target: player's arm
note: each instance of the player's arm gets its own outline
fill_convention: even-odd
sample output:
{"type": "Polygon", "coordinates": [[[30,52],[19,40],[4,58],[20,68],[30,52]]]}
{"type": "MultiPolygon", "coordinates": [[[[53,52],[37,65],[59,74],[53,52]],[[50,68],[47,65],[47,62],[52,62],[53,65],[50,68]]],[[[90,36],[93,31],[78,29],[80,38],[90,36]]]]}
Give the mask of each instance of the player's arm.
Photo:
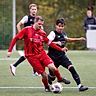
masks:
{"type": "Polygon", "coordinates": [[[7,57],[10,57],[12,52],[12,50],[17,41],[17,40],[22,39],[23,39],[25,30],[21,30],[12,40],[9,47],[7,55],[7,57]]]}
{"type": "Polygon", "coordinates": [[[79,37],[81,38],[66,38],[67,43],[68,42],[73,42],[79,41],[83,41],[87,40],[83,37],[79,37]]]}
{"type": "Polygon", "coordinates": [[[17,24],[17,31],[20,32],[21,30],[21,26],[23,25],[21,21],[17,24]]]}
{"type": "Polygon", "coordinates": [[[17,27],[17,31],[20,32],[22,28],[22,27],[24,24],[25,23],[28,21],[28,16],[27,15],[25,16],[18,22],[17,27]]]}
{"type": "Polygon", "coordinates": [[[63,48],[61,48],[54,43],[53,43],[51,39],[50,41],[46,34],[43,35],[44,39],[44,42],[49,46],[59,51],[65,51],[65,49],[63,48]]]}

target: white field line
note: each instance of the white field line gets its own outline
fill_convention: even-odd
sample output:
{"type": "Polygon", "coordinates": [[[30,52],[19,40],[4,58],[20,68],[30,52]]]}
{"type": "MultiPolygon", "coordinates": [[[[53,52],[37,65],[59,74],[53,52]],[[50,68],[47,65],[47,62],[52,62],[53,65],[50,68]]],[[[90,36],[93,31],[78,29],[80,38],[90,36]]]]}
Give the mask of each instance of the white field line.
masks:
{"type": "Polygon", "coordinates": [[[1,61],[7,60],[6,61],[10,60],[14,61],[12,60],[17,60],[19,58],[0,58],[0,62],[1,61]]]}
{"type": "MultiPolygon", "coordinates": [[[[18,87],[14,86],[16,87],[0,87],[0,89],[41,89],[45,87],[18,87]]],[[[78,87],[62,87],[65,89],[76,89],[78,87]]],[[[90,89],[96,89],[96,87],[87,87],[90,89]]]]}

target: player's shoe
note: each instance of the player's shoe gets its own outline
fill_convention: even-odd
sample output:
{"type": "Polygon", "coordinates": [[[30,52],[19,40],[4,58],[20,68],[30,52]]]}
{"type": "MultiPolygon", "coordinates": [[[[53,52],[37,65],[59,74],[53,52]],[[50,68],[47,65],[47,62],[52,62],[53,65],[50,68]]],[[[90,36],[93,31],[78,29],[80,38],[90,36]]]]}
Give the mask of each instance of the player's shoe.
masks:
{"type": "Polygon", "coordinates": [[[88,90],[88,87],[81,85],[81,88],[80,86],[79,91],[84,91],[88,90]]]}
{"type": "Polygon", "coordinates": [[[66,84],[70,84],[71,82],[65,78],[61,78],[63,79],[58,81],[58,82],[62,82],[66,84]]]}
{"type": "Polygon", "coordinates": [[[13,66],[13,64],[10,64],[10,69],[13,76],[17,75],[16,74],[16,68],[17,67],[13,66]]]}
{"type": "Polygon", "coordinates": [[[48,88],[45,88],[45,92],[51,92],[50,87],[46,87],[48,88]]]}
{"type": "Polygon", "coordinates": [[[34,75],[32,76],[41,76],[41,74],[39,74],[36,72],[32,74],[34,75]]]}

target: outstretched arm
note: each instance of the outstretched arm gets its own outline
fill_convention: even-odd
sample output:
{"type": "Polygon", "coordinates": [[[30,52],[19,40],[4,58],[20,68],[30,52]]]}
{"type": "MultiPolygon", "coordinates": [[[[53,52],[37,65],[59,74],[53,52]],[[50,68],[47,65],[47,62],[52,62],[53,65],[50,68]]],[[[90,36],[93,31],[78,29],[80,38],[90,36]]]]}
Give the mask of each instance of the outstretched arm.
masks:
{"type": "Polygon", "coordinates": [[[85,41],[86,39],[83,37],[79,37],[81,38],[67,38],[66,41],[69,42],[81,41],[85,41]]]}
{"type": "Polygon", "coordinates": [[[19,32],[13,39],[10,44],[10,46],[8,50],[7,57],[10,57],[12,52],[12,50],[17,41],[17,40],[22,39],[23,39],[25,30],[24,28],[21,32],[20,30],[20,34],[19,32]]]}

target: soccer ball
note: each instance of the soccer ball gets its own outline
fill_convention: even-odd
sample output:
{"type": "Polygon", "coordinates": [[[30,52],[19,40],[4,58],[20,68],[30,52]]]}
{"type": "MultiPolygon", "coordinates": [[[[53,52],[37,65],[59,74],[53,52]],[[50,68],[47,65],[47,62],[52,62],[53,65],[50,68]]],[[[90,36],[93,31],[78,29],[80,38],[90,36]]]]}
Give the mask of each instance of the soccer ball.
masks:
{"type": "Polygon", "coordinates": [[[53,84],[52,84],[50,88],[53,93],[61,93],[61,92],[63,88],[61,84],[57,82],[53,84]]]}

